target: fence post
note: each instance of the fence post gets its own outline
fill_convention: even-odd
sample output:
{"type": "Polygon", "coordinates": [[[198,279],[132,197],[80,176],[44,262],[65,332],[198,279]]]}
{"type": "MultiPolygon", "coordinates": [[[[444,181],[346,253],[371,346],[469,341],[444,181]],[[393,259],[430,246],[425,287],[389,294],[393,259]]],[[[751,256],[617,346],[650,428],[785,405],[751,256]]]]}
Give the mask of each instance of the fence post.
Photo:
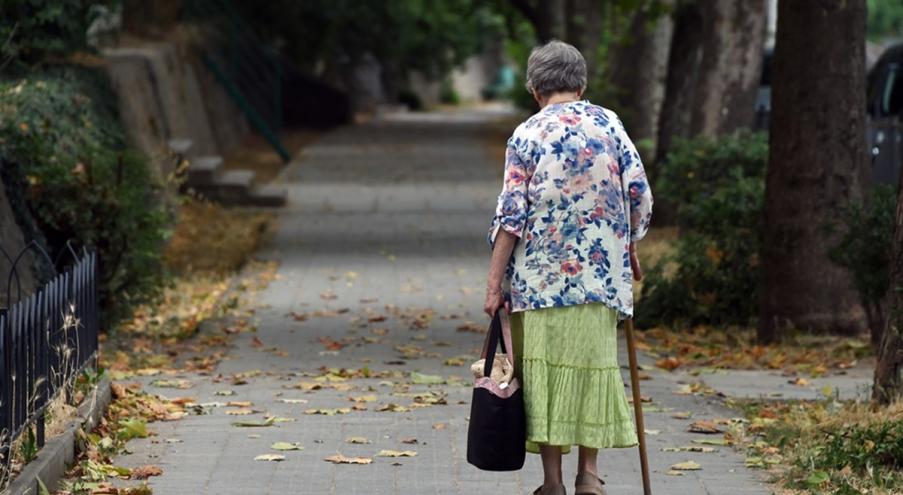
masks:
{"type": "Polygon", "coordinates": [[[10,349],[8,319],[8,308],[0,308],[0,373],[2,373],[2,382],[0,382],[0,479],[5,479],[8,475],[6,468],[9,462],[10,447],[12,440],[12,409],[10,383],[10,368],[9,353],[10,349]]]}
{"type": "Polygon", "coordinates": [[[35,440],[39,448],[44,447],[44,413],[47,408],[47,398],[46,387],[49,376],[47,376],[47,350],[45,345],[44,332],[47,324],[45,306],[45,294],[43,288],[32,296],[31,315],[31,339],[35,356],[33,363],[34,380],[32,381],[35,397],[34,410],[39,411],[35,421],[35,440]]]}

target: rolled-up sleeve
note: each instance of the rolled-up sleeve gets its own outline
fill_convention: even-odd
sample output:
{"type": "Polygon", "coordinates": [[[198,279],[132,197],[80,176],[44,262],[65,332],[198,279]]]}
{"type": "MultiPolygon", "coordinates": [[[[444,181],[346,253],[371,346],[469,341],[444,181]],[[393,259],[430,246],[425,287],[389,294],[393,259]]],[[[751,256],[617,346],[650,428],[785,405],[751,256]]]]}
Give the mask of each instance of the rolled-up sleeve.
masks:
{"type": "Polygon", "coordinates": [[[503,229],[521,239],[526,224],[528,208],[528,185],[531,179],[532,168],[522,157],[518,149],[519,140],[513,136],[508,142],[506,156],[503,187],[498,199],[496,210],[489,233],[488,239],[490,246],[493,246],[499,229],[503,229]]]}
{"type": "Polygon", "coordinates": [[[642,161],[634,144],[627,134],[622,124],[618,121],[619,126],[620,156],[620,168],[622,176],[622,183],[625,188],[626,202],[629,208],[630,236],[630,241],[640,241],[648,231],[652,218],[653,198],[652,193],[642,161]]]}

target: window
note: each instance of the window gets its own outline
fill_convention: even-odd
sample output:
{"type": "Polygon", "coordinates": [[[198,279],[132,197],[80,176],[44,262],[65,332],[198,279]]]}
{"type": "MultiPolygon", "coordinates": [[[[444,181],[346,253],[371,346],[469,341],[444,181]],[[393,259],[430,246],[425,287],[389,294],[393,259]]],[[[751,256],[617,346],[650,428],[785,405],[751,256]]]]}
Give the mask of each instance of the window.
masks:
{"type": "Polygon", "coordinates": [[[887,116],[900,115],[903,111],[903,67],[896,63],[888,65],[887,76],[883,82],[880,103],[880,112],[881,116],[887,116]]]}

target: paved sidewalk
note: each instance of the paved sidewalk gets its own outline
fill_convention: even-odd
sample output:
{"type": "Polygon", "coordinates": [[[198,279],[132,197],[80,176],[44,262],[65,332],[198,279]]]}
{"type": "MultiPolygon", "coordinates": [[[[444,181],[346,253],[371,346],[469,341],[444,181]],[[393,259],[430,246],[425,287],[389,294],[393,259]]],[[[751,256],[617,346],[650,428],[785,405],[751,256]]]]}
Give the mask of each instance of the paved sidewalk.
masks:
{"type": "MultiPolygon", "coordinates": [[[[500,183],[500,166],[487,156],[483,123],[490,115],[463,113],[452,116],[410,116],[343,129],[329,134],[308,149],[283,175],[290,191],[290,206],[282,213],[278,231],[266,256],[280,260],[279,276],[260,296],[256,334],[242,334],[218,371],[224,375],[262,369],[246,386],[215,383],[211,377],[184,375],[196,384],[190,392],[148,388],[160,394],[196,396],[200,402],[252,400],[254,409],[295,420],[264,428],[240,428],[229,425],[236,420],[262,420],[264,413],[230,417],[221,407],[174,422],[151,425],[156,437],[129,443],[133,454],[121,456],[115,462],[128,466],[157,463],[165,473],[149,481],[156,495],[209,494],[530,494],[542,480],[538,456],[530,456],[522,472],[485,474],[465,462],[467,419],[469,412],[469,366],[482,340],[482,334],[457,330],[469,320],[482,327],[486,320],[480,313],[488,254],[484,236],[500,183]],[[435,390],[447,393],[447,404],[395,412],[376,412],[384,404],[411,405],[411,398],[393,395],[408,378],[355,378],[348,381],[354,390],[325,389],[307,393],[290,385],[312,380],[322,366],[379,371],[412,371],[465,379],[458,385],[412,385],[409,392],[435,390]],[[304,409],[350,407],[349,396],[377,395],[365,410],[330,416],[304,414],[304,409]],[[284,462],[253,461],[255,455],[275,453],[269,446],[275,442],[299,442],[305,450],[284,452],[284,462]],[[410,321],[390,315],[391,311],[413,313],[433,310],[426,328],[411,329],[410,321]],[[335,465],[322,460],[336,453],[374,458],[371,465],[335,465]],[[288,313],[309,313],[325,309],[342,311],[337,315],[295,321],[288,313]],[[374,456],[382,449],[415,450],[417,457],[389,458],[374,456]],[[319,338],[351,342],[339,351],[329,351],[319,338]],[[372,444],[346,444],[351,435],[369,438],[372,444]],[[464,355],[465,366],[444,364],[447,359],[464,355]],[[234,390],[234,397],[213,395],[224,388],[234,390]],[[305,399],[307,404],[284,403],[281,399],[305,399]],[[288,355],[264,351],[274,346],[288,355]],[[252,335],[264,345],[254,347],[252,335]],[[401,442],[415,437],[416,445],[401,442]]],[[[693,420],[736,416],[711,398],[675,394],[680,376],[652,370],[642,392],[654,400],[646,427],[659,433],[648,437],[656,495],[746,495],[771,493],[756,473],[745,468],[742,456],[725,447],[714,453],[661,452],[661,448],[684,446],[699,435],[686,432],[690,420],[673,418],[675,411],[693,411],[693,420]],[[699,461],[703,469],[677,477],[664,475],[670,465],[687,460],[699,461]]],[[[602,451],[599,461],[610,495],[642,494],[636,449],[602,451]]],[[[565,458],[568,485],[574,477],[575,453],[565,458]]]]}

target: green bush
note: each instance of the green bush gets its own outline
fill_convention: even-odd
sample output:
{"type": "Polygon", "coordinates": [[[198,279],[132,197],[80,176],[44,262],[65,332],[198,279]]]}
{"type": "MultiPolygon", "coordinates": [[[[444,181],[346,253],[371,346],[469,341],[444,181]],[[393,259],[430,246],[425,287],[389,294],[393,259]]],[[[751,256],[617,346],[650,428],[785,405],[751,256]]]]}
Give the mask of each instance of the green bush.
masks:
{"type": "Polygon", "coordinates": [[[49,58],[58,58],[86,47],[86,31],[100,10],[91,8],[96,5],[110,5],[115,1],[85,0],[4,0],[0,5],[0,18],[4,19],[0,26],[0,64],[8,65],[28,66],[45,61],[49,58]]]}
{"type": "Polygon", "coordinates": [[[441,82],[439,98],[440,102],[446,104],[457,105],[461,103],[460,97],[451,80],[447,78],[441,82]]]}
{"type": "Polygon", "coordinates": [[[872,189],[865,202],[853,202],[840,214],[839,234],[837,243],[829,253],[832,261],[848,270],[867,314],[869,325],[875,338],[879,335],[884,323],[884,313],[881,303],[889,287],[890,258],[894,225],[894,218],[897,196],[895,186],[881,185],[872,189]]]}
{"type": "Polygon", "coordinates": [[[127,148],[114,103],[116,99],[105,78],[99,71],[66,66],[21,79],[0,81],[0,162],[6,184],[12,195],[23,199],[25,211],[18,211],[19,218],[32,217],[53,256],[59,254],[70,239],[77,245],[94,246],[98,251],[102,272],[101,301],[108,310],[126,308],[131,302],[153,292],[162,277],[161,251],[168,215],[160,198],[160,188],[146,160],[127,148]]]}
{"type": "Polygon", "coordinates": [[[699,138],[678,142],[668,156],[655,189],[657,197],[676,207],[676,218],[681,234],[672,253],[650,269],[642,289],[642,310],[638,314],[638,324],[647,327],[659,324],[748,324],[756,315],[760,280],[759,253],[762,241],[764,186],[768,149],[765,135],[742,132],[722,139],[699,138]]]}

